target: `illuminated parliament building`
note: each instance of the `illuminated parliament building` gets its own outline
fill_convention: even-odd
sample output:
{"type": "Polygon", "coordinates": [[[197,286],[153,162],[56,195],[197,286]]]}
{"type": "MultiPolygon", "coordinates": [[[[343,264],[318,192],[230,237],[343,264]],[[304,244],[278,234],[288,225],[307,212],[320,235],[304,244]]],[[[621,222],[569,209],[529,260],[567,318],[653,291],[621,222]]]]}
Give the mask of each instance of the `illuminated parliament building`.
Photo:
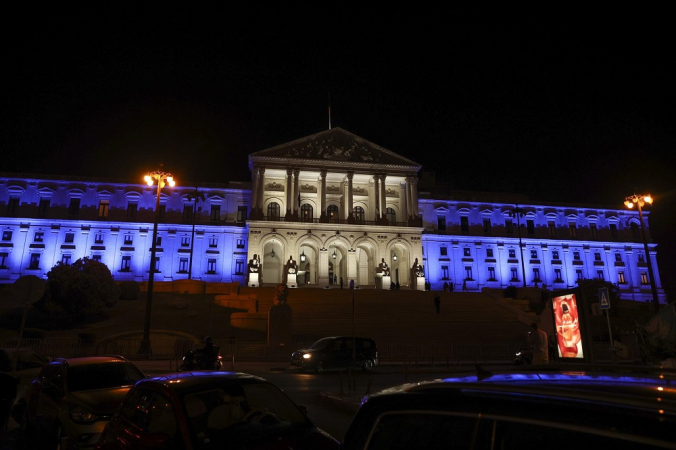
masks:
{"type": "Polygon", "coordinates": [[[601,278],[619,286],[622,299],[652,302],[649,262],[661,304],[666,302],[657,267],[655,244],[649,238],[648,212],[642,212],[650,252],[646,255],[638,211],[603,207],[532,202],[526,197],[445,189],[416,163],[338,127],[248,155],[251,181],[182,186],[179,178],[175,187],[162,187],[156,209],[158,188],[138,181],[0,173],[0,283],[10,283],[27,274],[44,278],[54,265],[88,257],[106,264],[116,280],[148,281],[154,223],[158,225],[154,282],[188,279],[266,287],[286,282],[290,288],[333,287],[341,281],[356,288],[388,289],[398,284],[401,289],[442,289],[445,282],[457,290],[480,291],[484,288],[537,287],[555,290],[576,287],[578,278],[601,278]]]}

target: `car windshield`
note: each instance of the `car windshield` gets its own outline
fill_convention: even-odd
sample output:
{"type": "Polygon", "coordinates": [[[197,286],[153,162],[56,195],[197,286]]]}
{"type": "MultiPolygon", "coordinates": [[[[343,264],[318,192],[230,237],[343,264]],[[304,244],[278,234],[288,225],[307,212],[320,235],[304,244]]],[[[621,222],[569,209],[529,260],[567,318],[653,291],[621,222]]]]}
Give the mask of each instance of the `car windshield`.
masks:
{"type": "Polygon", "coordinates": [[[189,393],[182,398],[195,448],[204,450],[237,444],[243,448],[262,444],[273,435],[279,437],[279,431],[293,429],[305,429],[312,424],[292,401],[279,389],[269,383],[254,383],[241,385],[229,385],[214,389],[189,393]]]}
{"type": "Polygon", "coordinates": [[[332,340],[332,339],[325,338],[319,340],[310,346],[309,349],[316,350],[321,350],[325,348],[331,344],[332,340]]]}
{"type": "Polygon", "coordinates": [[[107,363],[89,364],[68,367],[67,379],[68,391],[73,392],[100,389],[133,385],[138,381],[145,377],[134,365],[123,362],[105,362],[107,363]]]}

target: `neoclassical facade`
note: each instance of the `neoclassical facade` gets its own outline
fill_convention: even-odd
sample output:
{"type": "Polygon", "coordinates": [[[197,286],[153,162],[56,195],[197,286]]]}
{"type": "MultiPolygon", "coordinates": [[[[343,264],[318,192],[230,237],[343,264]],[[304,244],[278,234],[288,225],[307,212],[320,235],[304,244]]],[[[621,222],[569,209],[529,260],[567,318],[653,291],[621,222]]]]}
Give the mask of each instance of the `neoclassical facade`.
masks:
{"type": "MultiPolygon", "coordinates": [[[[126,180],[81,179],[19,174],[0,174],[0,283],[10,283],[27,273],[43,277],[58,262],[67,263],[86,256],[105,262],[117,280],[147,281],[151,265],[150,252],[154,220],[159,221],[154,281],[168,281],[189,278],[213,282],[236,282],[253,286],[287,283],[291,287],[326,287],[342,283],[360,288],[389,288],[391,284],[422,290],[427,282],[436,290],[446,284],[476,292],[485,287],[536,286],[559,290],[574,287],[579,278],[602,278],[618,285],[624,300],[652,301],[648,259],[652,266],[661,303],[666,303],[655,256],[656,245],[649,242],[649,255],[645,254],[637,211],[576,205],[536,204],[525,198],[445,190],[418,164],[338,127],[249,155],[252,182],[231,182],[193,186],[166,187],[161,190],[159,211],[155,211],[157,187],[126,180]]],[[[649,224],[644,210],[646,231],[649,224]]]]}

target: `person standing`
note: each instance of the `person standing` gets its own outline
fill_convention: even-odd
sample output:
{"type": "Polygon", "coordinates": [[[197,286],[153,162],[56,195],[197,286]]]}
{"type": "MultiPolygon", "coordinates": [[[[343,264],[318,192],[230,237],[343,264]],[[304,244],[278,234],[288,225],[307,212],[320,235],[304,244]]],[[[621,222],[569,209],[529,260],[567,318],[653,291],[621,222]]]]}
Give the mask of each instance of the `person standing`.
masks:
{"type": "Polygon", "coordinates": [[[343,278],[341,275],[340,280],[340,289],[343,289],[343,278]]]}
{"type": "Polygon", "coordinates": [[[437,314],[440,314],[440,295],[437,293],[434,298],[434,302],[437,314]]]}
{"type": "Polygon", "coordinates": [[[531,323],[530,327],[532,328],[529,338],[529,344],[533,350],[532,364],[536,365],[541,364],[548,364],[549,360],[548,341],[547,333],[540,329],[538,323],[531,323]]]}

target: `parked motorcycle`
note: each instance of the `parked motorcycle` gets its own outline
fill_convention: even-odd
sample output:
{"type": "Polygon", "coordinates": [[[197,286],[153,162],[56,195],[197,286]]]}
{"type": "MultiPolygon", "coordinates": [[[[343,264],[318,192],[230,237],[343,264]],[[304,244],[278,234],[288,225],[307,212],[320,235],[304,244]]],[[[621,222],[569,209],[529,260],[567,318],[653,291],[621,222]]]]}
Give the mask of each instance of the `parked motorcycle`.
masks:
{"type": "Polygon", "coordinates": [[[179,366],[178,371],[203,370],[221,370],[223,366],[222,357],[217,351],[213,354],[217,356],[207,355],[202,350],[190,350],[183,358],[183,363],[179,366]]]}
{"type": "Polygon", "coordinates": [[[522,347],[516,352],[515,357],[514,364],[517,366],[524,365],[528,365],[532,363],[533,353],[531,348],[526,346],[527,347],[522,347]]]}

